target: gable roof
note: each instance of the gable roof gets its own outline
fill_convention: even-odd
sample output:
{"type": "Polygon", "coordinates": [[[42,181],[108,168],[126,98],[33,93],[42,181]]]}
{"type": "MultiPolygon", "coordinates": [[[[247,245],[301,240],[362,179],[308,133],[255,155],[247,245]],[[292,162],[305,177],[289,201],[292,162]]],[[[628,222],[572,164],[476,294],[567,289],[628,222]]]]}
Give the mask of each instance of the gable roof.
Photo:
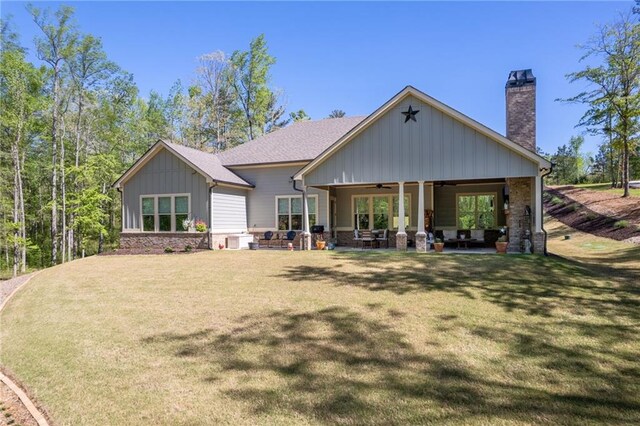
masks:
{"type": "Polygon", "coordinates": [[[336,118],[311,121],[301,121],[260,137],[224,152],[218,154],[223,166],[257,165],[269,163],[283,163],[307,161],[311,161],[319,155],[365,118],[364,116],[336,118]]]}
{"type": "Polygon", "coordinates": [[[380,117],[399,103],[408,96],[413,96],[428,105],[444,113],[504,146],[516,152],[537,164],[544,169],[550,169],[551,163],[540,155],[525,148],[514,142],[502,135],[417,89],[412,86],[406,86],[405,88],[354,127],[335,142],[329,146],[321,153],[296,173],[294,179],[301,180],[304,174],[308,173],[322,163],[340,148],[352,140],[380,117]]]}
{"type": "Polygon", "coordinates": [[[145,164],[163,148],[175,155],[193,168],[206,178],[208,182],[213,182],[253,188],[254,186],[223,166],[218,156],[192,148],[162,140],[159,140],[112,185],[115,187],[119,187],[138,171],[145,164]]]}

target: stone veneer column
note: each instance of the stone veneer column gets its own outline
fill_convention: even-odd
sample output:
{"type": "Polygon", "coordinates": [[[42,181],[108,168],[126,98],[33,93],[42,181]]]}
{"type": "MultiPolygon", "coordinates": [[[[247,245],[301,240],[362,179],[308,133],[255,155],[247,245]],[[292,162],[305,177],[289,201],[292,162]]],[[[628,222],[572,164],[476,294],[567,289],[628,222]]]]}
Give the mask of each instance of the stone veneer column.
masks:
{"type": "Polygon", "coordinates": [[[427,251],[427,236],[424,228],[424,181],[418,181],[419,188],[418,207],[418,225],[417,232],[415,237],[416,245],[416,251],[423,253],[427,251]]]}
{"type": "Polygon", "coordinates": [[[398,230],[396,236],[396,249],[399,251],[407,251],[407,235],[405,229],[405,225],[404,221],[405,217],[404,200],[404,182],[398,182],[399,188],[399,215],[398,230]]]}
{"type": "MultiPolygon", "coordinates": [[[[522,178],[507,178],[506,182],[509,188],[509,214],[507,217],[507,224],[509,231],[509,242],[508,251],[512,253],[517,253],[521,252],[521,244],[525,231],[524,227],[526,223],[525,216],[525,206],[532,206],[533,202],[532,197],[532,179],[528,177],[522,178]]],[[[533,244],[533,234],[531,234],[531,241],[533,244]]]]}

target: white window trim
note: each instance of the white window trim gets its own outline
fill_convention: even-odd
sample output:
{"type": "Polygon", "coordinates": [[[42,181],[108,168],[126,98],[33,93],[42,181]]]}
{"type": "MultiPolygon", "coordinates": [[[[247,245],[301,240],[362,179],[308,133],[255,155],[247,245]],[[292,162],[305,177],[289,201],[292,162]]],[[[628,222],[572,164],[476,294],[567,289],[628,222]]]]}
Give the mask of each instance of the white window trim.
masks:
{"type": "Polygon", "coordinates": [[[174,194],[148,194],[140,195],[139,199],[140,211],[140,232],[149,233],[175,233],[176,231],[175,214],[175,197],[182,197],[186,196],[188,199],[188,218],[192,219],[191,200],[191,193],[176,193],[174,194]],[[159,231],[159,223],[158,200],[159,197],[171,197],[171,231],[159,231]],[[144,217],[142,202],[143,198],[154,198],[154,231],[144,231],[143,215],[144,217]]]}
{"type": "MultiPolygon", "coordinates": [[[[498,224],[497,209],[498,199],[497,192],[482,192],[470,193],[464,192],[466,193],[456,193],[455,201],[456,205],[456,209],[455,226],[457,230],[462,228],[458,228],[459,222],[459,197],[464,196],[476,196],[475,211],[475,218],[477,223],[477,215],[478,211],[477,206],[477,196],[493,196],[494,198],[493,217],[494,215],[494,224],[493,228],[485,228],[488,229],[495,229],[500,226],[498,224]]],[[[472,228],[475,229],[480,229],[478,228],[472,228]]]]}
{"type": "MultiPolygon", "coordinates": [[[[350,212],[352,229],[356,229],[356,225],[354,216],[355,212],[355,198],[369,198],[369,216],[370,230],[372,230],[373,220],[374,215],[373,210],[373,197],[386,197],[389,199],[388,203],[389,207],[388,216],[388,221],[387,230],[394,230],[398,228],[392,228],[393,216],[393,197],[398,197],[399,193],[367,193],[365,194],[352,194],[351,197],[351,214],[350,212]]],[[[412,198],[411,194],[405,192],[404,196],[409,198],[409,209],[405,213],[409,218],[409,225],[406,226],[406,229],[410,229],[412,224],[411,217],[412,207],[412,198]]]]}
{"type": "MultiPolygon", "coordinates": [[[[291,199],[298,198],[302,199],[302,195],[276,195],[275,198],[275,216],[274,229],[278,230],[279,221],[278,220],[279,215],[278,208],[278,204],[279,199],[289,199],[289,206],[288,210],[289,218],[289,228],[292,222],[291,219],[292,214],[291,211],[291,199]]],[[[318,202],[318,194],[308,194],[307,198],[315,198],[315,212],[309,212],[309,214],[316,214],[316,225],[318,222],[318,211],[319,207],[318,202]]],[[[292,230],[291,228],[286,231],[292,230]]],[[[297,231],[302,231],[300,230],[294,230],[297,231]]]]}

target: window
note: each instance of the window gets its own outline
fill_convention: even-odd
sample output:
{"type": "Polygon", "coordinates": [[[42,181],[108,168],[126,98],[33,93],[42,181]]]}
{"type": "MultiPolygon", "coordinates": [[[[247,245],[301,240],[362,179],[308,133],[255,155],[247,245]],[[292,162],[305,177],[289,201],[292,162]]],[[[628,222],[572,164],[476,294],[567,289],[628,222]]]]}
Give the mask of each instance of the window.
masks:
{"type": "MultiPolygon", "coordinates": [[[[353,225],[358,229],[389,229],[398,228],[399,221],[398,218],[398,195],[376,195],[354,196],[352,201],[353,209],[353,225]],[[390,223],[390,217],[394,218],[390,223]]],[[[405,226],[410,226],[410,194],[405,194],[405,226]]]]}
{"type": "MultiPolygon", "coordinates": [[[[303,205],[301,196],[276,196],[277,222],[277,226],[278,230],[303,230],[303,205]]],[[[309,195],[307,198],[307,203],[309,211],[309,226],[314,226],[317,221],[317,195],[309,195]]]]}
{"type": "Polygon", "coordinates": [[[143,197],[142,200],[142,217],[143,231],[151,232],[155,231],[155,199],[152,197],[143,197]]]}
{"type": "Polygon", "coordinates": [[[141,196],[142,231],[147,232],[184,232],[183,221],[190,217],[190,198],[188,194],[180,194],[178,195],[157,195],[141,196]]]}
{"type": "Polygon", "coordinates": [[[354,224],[357,229],[369,229],[369,222],[370,224],[369,215],[369,197],[354,197],[354,224]]]}
{"type": "Polygon", "coordinates": [[[389,222],[389,197],[387,196],[382,197],[378,196],[373,198],[373,229],[387,229],[389,222]]]}
{"type": "MultiPolygon", "coordinates": [[[[399,201],[398,203],[399,197],[397,196],[393,196],[393,228],[397,229],[399,225],[399,201]]],[[[410,226],[410,199],[408,195],[404,195],[404,208],[405,218],[404,222],[406,228],[410,226]]]]}
{"type": "Polygon", "coordinates": [[[496,226],[495,198],[495,194],[460,194],[457,198],[457,225],[459,229],[488,229],[496,226]]]}
{"type": "Polygon", "coordinates": [[[175,196],[174,199],[175,226],[176,232],[182,232],[186,231],[183,226],[183,222],[189,218],[188,196],[175,196]]]}

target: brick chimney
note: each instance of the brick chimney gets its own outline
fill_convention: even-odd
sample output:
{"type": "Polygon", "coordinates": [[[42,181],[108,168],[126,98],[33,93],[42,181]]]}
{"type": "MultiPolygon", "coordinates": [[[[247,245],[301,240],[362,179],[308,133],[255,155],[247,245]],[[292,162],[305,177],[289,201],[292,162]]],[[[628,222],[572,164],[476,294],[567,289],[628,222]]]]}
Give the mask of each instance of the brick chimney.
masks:
{"type": "Polygon", "coordinates": [[[516,143],[532,151],[536,152],[536,78],[534,77],[531,69],[511,71],[505,86],[506,106],[506,137],[516,143]]]}

